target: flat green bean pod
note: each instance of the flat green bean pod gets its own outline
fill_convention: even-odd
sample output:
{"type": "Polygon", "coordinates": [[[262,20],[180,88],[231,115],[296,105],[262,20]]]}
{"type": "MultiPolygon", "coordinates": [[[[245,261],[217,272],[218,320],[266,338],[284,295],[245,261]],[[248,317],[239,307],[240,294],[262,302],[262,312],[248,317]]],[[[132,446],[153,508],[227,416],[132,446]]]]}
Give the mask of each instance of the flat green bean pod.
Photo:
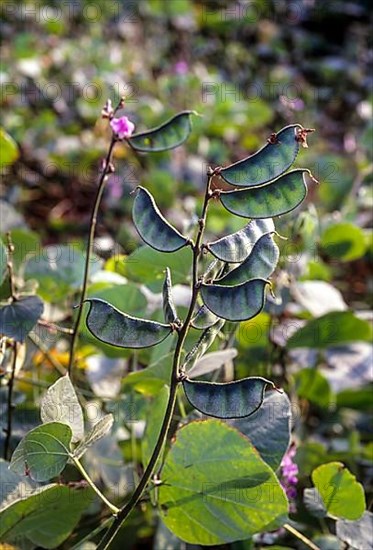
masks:
{"type": "Polygon", "coordinates": [[[201,296],[204,303],[211,312],[224,319],[232,321],[241,321],[250,319],[256,316],[263,309],[265,302],[265,288],[269,281],[262,279],[253,279],[242,284],[234,286],[227,286],[216,284],[201,284],[201,296]]]}
{"type": "Polygon", "coordinates": [[[237,285],[255,278],[259,278],[268,279],[275,269],[279,259],[279,249],[271,234],[267,234],[262,236],[255,244],[251,252],[244,262],[220,279],[216,280],[215,283],[221,285],[237,285]]]}
{"type": "Polygon", "coordinates": [[[220,197],[220,201],[227,210],[232,213],[245,218],[269,218],[281,215],[291,211],[301,204],[307,194],[307,188],[305,180],[305,174],[311,171],[304,169],[297,169],[289,172],[268,184],[258,188],[240,190],[228,192],[221,192],[220,197]]]}
{"type": "Polygon", "coordinates": [[[275,227],[272,218],[265,219],[251,220],[245,227],[237,232],[222,238],[216,241],[208,243],[205,246],[214,256],[220,260],[231,263],[239,263],[245,260],[250,253],[254,245],[261,236],[275,231],[275,227]]]}
{"type": "Polygon", "coordinates": [[[128,140],[131,146],[136,150],[140,152],[160,152],[169,150],[177,147],[186,141],[190,134],[192,129],[191,120],[191,115],[198,115],[195,111],[186,110],[177,114],[166,122],[157,127],[141,133],[133,134],[128,140]]]}
{"type": "Polygon", "coordinates": [[[165,278],[163,286],[163,308],[165,321],[168,323],[174,323],[178,321],[178,317],[175,305],[173,300],[172,293],[172,285],[170,269],[167,266],[165,278]]]}
{"type": "Polygon", "coordinates": [[[140,236],[144,242],[156,250],[169,253],[174,252],[189,244],[190,240],[184,236],[166,220],[159,210],[151,193],[139,185],[136,190],[136,195],[134,200],[132,213],[134,224],[140,236]]]}
{"type": "Polygon", "coordinates": [[[213,325],[217,322],[219,318],[215,315],[203,304],[198,310],[191,322],[191,326],[196,329],[203,330],[207,329],[213,325]]]}
{"type": "Polygon", "coordinates": [[[296,124],[285,127],[269,139],[266,145],[254,154],[240,161],[220,170],[220,174],[227,183],[240,187],[256,187],[265,184],[284,173],[294,163],[299,151],[300,145],[297,134],[303,128],[299,124],[296,124]]]}
{"type": "Polygon", "coordinates": [[[130,316],[120,311],[103,300],[95,298],[84,300],[91,305],[86,320],[86,325],[91,334],[100,340],[105,343],[123,348],[144,348],[153,346],[163,341],[172,331],[171,325],[163,324],[156,322],[130,316]]]}
{"type": "Polygon", "coordinates": [[[266,386],[270,385],[275,388],[273,382],[260,377],[250,377],[227,383],[215,383],[204,381],[197,381],[186,378],[182,381],[184,391],[188,400],[193,407],[204,414],[214,417],[224,419],[228,419],[248,417],[257,411],[263,403],[266,386]]]}
{"type": "Polygon", "coordinates": [[[214,341],[216,337],[226,322],[222,319],[218,319],[215,324],[206,329],[202,334],[198,341],[193,347],[190,352],[186,356],[182,368],[183,371],[187,371],[191,369],[199,358],[207,351],[214,341]]]}

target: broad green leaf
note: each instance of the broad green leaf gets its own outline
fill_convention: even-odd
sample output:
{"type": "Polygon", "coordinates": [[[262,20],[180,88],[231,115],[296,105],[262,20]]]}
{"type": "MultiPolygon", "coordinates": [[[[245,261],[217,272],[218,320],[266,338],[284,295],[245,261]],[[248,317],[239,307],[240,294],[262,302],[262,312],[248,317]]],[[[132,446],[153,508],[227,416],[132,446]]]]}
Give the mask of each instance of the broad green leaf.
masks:
{"type": "Polygon", "coordinates": [[[77,524],[83,512],[91,503],[93,499],[93,491],[88,488],[73,489],[65,485],[52,484],[42,487],[11,503],[0,510],[0,540],[17,543],[22,537],[26,537],[32,543],[42,548],[52,549],[60,546],[69,536],[77,524]]]}
{"type": "Polygon", "coordinates": [[[306,347],[322,349],[344,343],[356,341],[371,341],[372,337],[372,329],[369,323],[356,317],[351,311],[338,311],[336,312],[331,312],[319,318],[310,321],[291,336],[286,344],[289,349],[300,347],[306,347]]]}
{"type": "Polygon", "coordinates": [[[39,253],[41,249],[41,241],[40,236],[36,233],[32,231],[26,229],[20,228],[15,228],[11,230],[11,239],[14,246],[13,261],[14,266],[17,271],[25,259],[28,257],[39,253]]]}
{"type": "MultiPolygon", "coordinates": [[[[9,463],[3,459],[0,459],[0,478],[1,482],[0,501],[0,510],[14,501],[20,498],[24,498],[27,493],[29,494],[32,490],[36,488],[37,484],[34,483],[28,478],[23,475],[21,476],[9,469],[9,463]]],[[[1,522],[1,515],[0,517],[0,524],[1,522]]]]}
{"type": "MultiPolygon", "coordinates": [[[[85,264],[85,255],[72,244],[70,245],[53,245],[45,247],[36,255],[27,260],[25,264],[25,277],[35,279],[39,282],[40,295],[46,300],[55,302],[66,298],[66,295],[80,288],[82,284],[85,264]]],[[[90,265],[90,274],[100,270],[101,262],[98,258],[94,256],[90,265]]]]}
{"type": "Polygon", "coordinates": [[[178,318],[177,312],[174,303],[172,295],[172,285],[171,274],[169,268],[166,268],[166,272],[163,287],[163,308],[165,321],[168,323],[173,323],[177,322],[178,318]]]}
{"type": "Polygon", "coordinates": [[[144,369],[136,371],[127,375],[123,381],[123,386],[125,390],[128,389],[133,388],[138,392],[150,396],[157,395],[163,386],[170,383],[173,356],[172,352],[163,357],[156,363],[144,369]]]}
{"type": "Polygon", "coordinates": [[[33,328],[42,314],[44,309],[44,305],[41,299],[37,296],[26,296],[18,299],[0,308],[0,333],[19,342],[24,342],[28,334],[33,328]]]}
{"type": "Polygon", "coordinates": [[[245,260],[250,253],[258,239],[264,235],[275,231],[275,227],[272,219],[265,219],[251,220],[244,228],[237,232],[222,238],[216,241],[208,243],[205,246],[214,256],[220,260],[231,263],[239,263],[245,260]]]}
{"type": "Polygon", "coordinates": [[[307,188],[305,180],[305,174],[310,172],[304,169],[299,169],[288,172],[284,175],[260,188],[246,189],[220,193],[220,201],[227,210],[232,213],[245,218],[270,218],[290,212],[300,205],[307,195],[307,188]]]}
{"type": "Polygon", "coordinates": [[[65,466],[70,456],[70,444],[72,436],[71,428],[66,424],[56,422],[52,422],[37,427],[29,432],[21,441],[14,451],[9,468],[20,475],[28,473],[33,480],[41,482],[47,481],[61,473],[65,466]]]}
{"type": "Polygon", "coordinates": [[[208,310],[208,308],[203,304],[198,310],[191,322],[191,326],[196,329],[203,330],[208,328],[215,324],[218,320],[218,317],[208,310]]]}
{"type": "Polygon", "coordinates": [[[3,128],[0,128],[0,152],[1,150],[0,159],[0,167],[2,168],[15,162],[19,156],[19,151],[17,143],[13,139],[3,128]]]}
{"type": "Polygon", "coordinates": [[[204,414],[214,417],[224,419],[241,418],[249,416],[255,413],[261,406],[263,402],[266,387],[269,385],[275,386],[272,382],[260,377],[250,377],[243,379],[226,383],[218,383],[203,381],[197,381],[186,378],[182,382],[184,391],[188,400],[192,406],[204,414]]]}
{"type": "Polygon", "coordinates": [[[213,372],[219,369],[226,364],[231,364],[233,360],[238,354],[237,350],[234,348],[229,348],[222,350],[205,354],[204,356],[197,360],[193,367],[188,371],[188,379],[194,379],[199,377],[213,372]]]}
{"type": "Polygon", "coordinates": [[[297,123],[284,128],[277,133],[273,143],[269,140],[266,145],[254,154],[240,161],[222,169],[219,173],[225,181],[232,185],[244,187],[254,187],[262,185],[279,176],[285,172],[293,163],[298,155],[300,144],[297,138],[298,132],[303,127],[297,123]]]}
{"type": "Polygon", "coordinates": [[[127,257],[124,264],[125,270],[125,274],[129,279],[143,283],[150,283],[155,281],[159,281],[159,291],[161,291],[164,278],[164,272],[167,266],[172,272],[173,280],[173,284],[184,283],[190,272],[192,263],[192,251],[190,247],[185,247],[172,254],[158,252],[147,246],[142,246],[127,257]]]}
{"type": "Polygon", "coordinates": [[[199,358],[203,356],[206,351],[207,351],[214,341],[216,337],[226,322],[220,318],[215,324],[205,330],[197,342],[186,356],[183,365],[182,369],[188,372],[194,365],[199,358]]]}
{"type": "Polygon", "coordinates": [[[140,236],[146,244],[158,251],[167,253],[174,252],[187,245],[191,241],[185,237],[166,220],[159,210],[151,193],[139,185],[136,190],[136,194],[133,205],[132,215],[134,224],[140,236]]]}
{"type": "Polygon", "coordinates": [[[278,468],[289,445],[290,441],[291,404],[286,394],[275,391],[265,392],[264,401],[258,411],[250,417],[232,420],[229,424],[247,436],[259,453],[262,459],[274,470],[278,468]]]}
{"type": "Polygon", "coordinates": [[[371,547],[372,542],[373,524],[373,514],[369,511],[365,511],[361,518],[355,521],[337,519],[336,526],[336,533],[339,539],[346,543],[352,548],[358,550],[366,550],[371,547]]]}
{"type": "Polygon", "coordinates": [[[124,348],[143,348],[153,346],[163,341],[172,331],[171,326],[148,320],[132,317],[120,311],[101,299],[86,299],[90,306],[86,320],[86,324],[90,332],[97,338],[105,343],[124,348]]]}
{"type": "Polygon", "coordinates": [[[364,490],[361,484],[357,482],[355,476],[340,462],[329,462],[331,463],[321,465],[312,472],[312,480],[321,497],[329,516],[336,518],[351,520],[356,520],[360,519],[364,512],[366,507],[364,490]]]}
{"type": "Polygon", "coordinates": [[[351,223],[340,223],[328,227],[323,233],[320,240],[320,245],[322,249],[328,256],[339,259],[342,261],[352,261],[364,255],[366,250],[366,242],[363,230],[357,226],[351,223]]]}
{"type": "Polygon", "coordinates": [[[84,423],[83,412],[79,402],[74,388],[71,382],[68,373],[60,378],[51,386],[48,389],[41,401],[41,419],[43,423],[54,422],[60,422],[69,425],[72,432],[72,442],[75,443],[81,440],[84,435],[84,423]]]}
{"type": "Polygon", "coordinates": [[[0,285],[2,284],[7,274],[7,250],[3,243],[1,239],[0,240],[0,285]]]}
{"type": "Polygon", "coordinates": [[[162,477],[166,482],[159,487],[159,508],[164,524],[177,536],[190,544],[213,545],[222,544],[248,538],[255,533],[272,530],[281,526],[287,520],[287,499],[273,471],[260,457],[249,441],[237,431],[219,420],[209,420],[189,423],[178,431],[162,471],[162,477]]]}
{"type": "Polygon", "coordinates": [[[130,144],[135,150],[143,152],[160,152],[175,148],[179,146],[186,141],[190,134],[192,129],[191,121],[190,119],[192,114],[198,114],[194,111],[184,111],[179,113],[163,124],[146,132],[134,134],[128,140],[130,144]]]}
{"type": "Polygon", "coordinates": [[[266,279],[272,274],[275,269],[279,259],[279,249],[270,233],[261,237],[255,244],[249,255],[244,262],[224,276],[223,278],[216,280],[216,284],[234,286],[255,278],[261,278],[266,279]]]}
{"type": "Polygon", "coordinates": [[[296,389],[298,397],[306,399],[322,407],[328,408],[331,402],[332,394],[330,386],[326,378],[315,368],[304,368],[296,374],[296,389]]]}
{"type": "Polygon", "coordinates": [[[225,286],[217,284],[201,284],[201,295],[205,305],[216,315],[227,320],[236,321],[248,320],[257,315],[263,309],[265,301],[265,288],[269,281],[261,279],[254,279],[236,286],[225,286]]]}
{"type": "Polygon", "coordinates": [[[108,434],[112,427],[114,420],[114,416],[110,413],[101,418],[98,422],[96,422],[88,433],[81,442],[74,452],[74,457],[80,459],[88,448],[108,434]]]}
{"type": "Polygon", "coordinates": [[[151,403],[149,407],[146,419],[146,426],[143,438],[141,443],[142,455],[142,462],[144,469],[148,464],[156,444],[165,414],[166,409],[169,397],[169,386],[163,386],[163,387],[151,403]]]}

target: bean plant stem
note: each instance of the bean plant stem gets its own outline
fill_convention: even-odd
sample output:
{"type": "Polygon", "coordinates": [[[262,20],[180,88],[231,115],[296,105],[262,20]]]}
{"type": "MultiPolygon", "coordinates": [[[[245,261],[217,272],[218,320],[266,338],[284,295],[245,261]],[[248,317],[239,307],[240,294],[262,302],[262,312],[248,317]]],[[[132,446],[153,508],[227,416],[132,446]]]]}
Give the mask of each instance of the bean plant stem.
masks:
{"type": "Polygon", "coordinates": [[[198,263],[201,253],[201,245],[205,227],[209,200],[211,196],[210,189],[211,180],[212,176],[209,175],[208,178],[199,226],[195,244],[192,245],[193,253],[192,278],[192,296],[188,312],[185,320],[178,333],[178,337],[175,349],[172,368],[170,386],[170,392],[165,414],[157,441],[150,459],[137,487],[127,503],[120,509],[113,522],[98,545],[96,550],[104,550],[108,549],[111,543],[126,519],[140,499],[148,483],[152,476],[160,455],[168,437],[173,416],[177,397],[177,392],[180,381],[180,358],[183,347],[190,325],[199,292],[198,267],[198,263]]]}
{"type": "Polygon", "coordinates": [[[77,458],[72,456],[72,460],[80,472],[86,480],[90,486],[102,501],[107,505],[114,515],[116,515],[119,511],[119,509],[108,500],[101,492],[92,480],[89,475],[86,471],[81,463],[77,458]]]}
{"type": "Polygon", "coordinates": [[[86,298],[88,284],[89,270],[93,248],[94,239],[97,222],[97,216],[104,190],[107,177],[111,169],[111,161],[114,148],[117,139],[113,136],[105,159],[102,172],[99,181],[95,200],[90,221],[90,227],[84,271],[83,283],[76,321],[73,329],[73,333],[70,348],[70,355],[68,369],[69,376],[72,378],[73,370],[74,366],[75,352],[83,310],[83,303],[86,298]]]}
{"type": "Polygon", "coordinates": [[[320,548],[305,536],[292,526],[288,524],[284,524],[284,526],[283,526],[288,532],[292,534],[296,537],[312,550],[320,550],[320,548]]]}
{"type": "MultiPolygon", "coordinates": [[[[18,347],[16,341],[12,341],[12,360],[10,376],[8,383],[7,404],[7,426],[5,430],[6,436],[4,444],[4,459],[7,460],[10,448],[10,444],[12,428],[13,410],[13,392],[17,359],[18,347]]],[[[16,301],[17,297],[14,277],[13,262],[13,257],[14,247],[12,242],[10,233],[7,233],[7,268],[9,277],[11,300],[16,301]]]]}

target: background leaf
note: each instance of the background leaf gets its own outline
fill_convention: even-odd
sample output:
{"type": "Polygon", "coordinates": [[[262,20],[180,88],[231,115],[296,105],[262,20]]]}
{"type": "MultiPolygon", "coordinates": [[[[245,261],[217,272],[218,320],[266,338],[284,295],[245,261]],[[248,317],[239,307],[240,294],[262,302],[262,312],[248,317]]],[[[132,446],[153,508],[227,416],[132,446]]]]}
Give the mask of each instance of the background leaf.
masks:
{"type": "Polygon", "coordinates": [[[28,334],[33,328],[42,314],[44,309],[44,305],[41,299],[37,296],[30,296],[21,298],[0,308],[0,334],[3,334],[19,342],[24,342],[28,334]]]}
{"type": "Polygon", "coordinates": [[[111,429],[114,421],[114,416],[110,413],[101,418],[98,422],[95,423],[91,429],[84,438],[74,452],[74,456],[79,459],[80,459],[88,448],[94,444],[94,443],[107,435],[111,429]]]}
{"type": "Polygon", "coordinates": [[[164,385],[149,405],[147,414],[145,431],[141,442],[142,458],[143,467],[146,468],[150,459],[158,438],[165,413],[169,396],[169,387],[164,385]]]}

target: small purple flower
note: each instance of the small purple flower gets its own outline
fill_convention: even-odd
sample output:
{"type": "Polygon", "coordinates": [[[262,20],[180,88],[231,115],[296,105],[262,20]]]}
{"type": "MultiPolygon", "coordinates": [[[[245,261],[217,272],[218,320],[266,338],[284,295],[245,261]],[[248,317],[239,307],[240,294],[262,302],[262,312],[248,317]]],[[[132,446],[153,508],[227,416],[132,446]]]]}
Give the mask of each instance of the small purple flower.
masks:
{"type": "MultiPolygon", "coordinates": [[[[296,453],[296,449],[295,446],[291,446],[283,458],[280,466],[282,475],[281,483],[290,501],[295,500],[297,495],[297,491],[296,486],[298,482],[298,476],[297,478],[299,472],[297,464],[292,461],[296,453]]],[[[290,503],[290,511],[293,512],[295,511],[295,507],[294,503],[290,503]]]]}
{"type": "Polygon", "coordinates": [[[188,73],[189,69],[189,67],[186,61],[182,60],[180,61],[179,61],[175,64],[174,69],[175,74],[181,75],[185,75],[188,73]]]}
{"type": "Polygon", "coordinates": [[[114,118],[110,121],[110,125],[113,131],[119,139],[130,138],[136,126],[125,116],[118,118],[114,118]]]}

